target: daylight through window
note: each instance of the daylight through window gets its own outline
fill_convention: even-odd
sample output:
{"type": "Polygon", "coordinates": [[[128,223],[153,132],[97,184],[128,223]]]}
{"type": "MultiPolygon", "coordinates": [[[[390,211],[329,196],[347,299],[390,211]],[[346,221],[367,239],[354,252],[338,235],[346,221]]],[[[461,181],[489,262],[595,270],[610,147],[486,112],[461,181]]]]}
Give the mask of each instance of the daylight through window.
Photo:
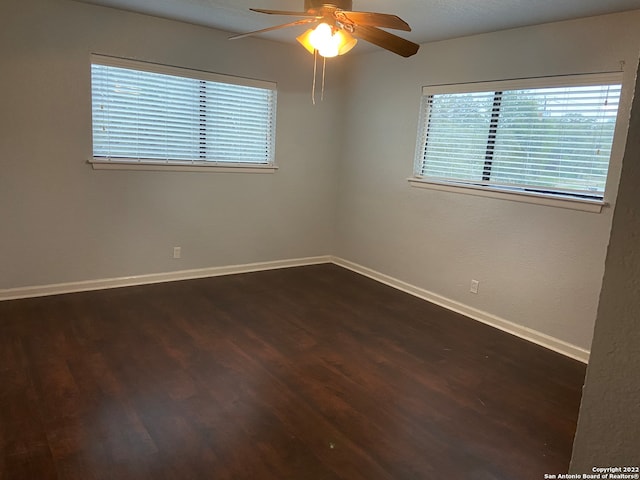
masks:
{"type": "Polygon", "coordinates": [[[91,64],[93,131],[93,161],[152,164],[223,165],[273,165],[274,158],[276,98],[275,84],[259,81],[93,55],[91,64]]]}
{"type": "Polygon", "coordinates": [[[621,76],[616,74],[563,77],[423,88],[420,125],[416,151],[415,176],[426,181],[513,191],[601,200],[604,196],[621,89],[621,76]]]}

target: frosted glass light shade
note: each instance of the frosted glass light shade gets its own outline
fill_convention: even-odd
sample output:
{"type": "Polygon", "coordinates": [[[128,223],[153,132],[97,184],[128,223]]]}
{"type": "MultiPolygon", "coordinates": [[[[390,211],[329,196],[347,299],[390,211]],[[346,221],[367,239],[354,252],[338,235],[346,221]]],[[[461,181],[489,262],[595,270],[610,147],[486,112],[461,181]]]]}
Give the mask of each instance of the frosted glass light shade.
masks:
{"type": "Polygon", "coordinates": [[[333,57],[347,53],[356,45],[357,41],[350,33],[342,29],[335,29],[325,23],[321,23],[314,29],[308,30],[296,39],[300,43],[312,54],[316,49],[320,55],[324,57],[333,57]]]}

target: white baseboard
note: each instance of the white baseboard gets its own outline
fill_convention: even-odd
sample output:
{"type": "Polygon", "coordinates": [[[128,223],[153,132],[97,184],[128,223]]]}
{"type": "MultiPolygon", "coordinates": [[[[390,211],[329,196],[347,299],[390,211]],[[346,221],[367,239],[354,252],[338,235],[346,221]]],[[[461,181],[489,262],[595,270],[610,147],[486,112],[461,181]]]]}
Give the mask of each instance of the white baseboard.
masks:
{"type": "Polygon", "coordinates": [[[335,264],[417,297],[491,326],[584,363],[588,363],[590,352],[582,348],[529,328],[514,323],[494,315],[458,302],[402,281],[371,269],[337,257],[332,257],[331,261],[335,264]]]}
{"type": "Polygon", "coordinates": [[[392,287],[504,331],[587,364],[589,357],[589,351],[537,331],[516,324],[496,316],[407,283],[374,270],[340,258],[327,255],[322,256],[225,266],[114,278],[5,289],[0,289],[0,301],[46,296],[140,285],[211,277],[276,269],[328,263],[332,263],[360,274],[392,287]]]}
{"type": "Polygon", "coordinates": [[[19,299],[88,291],[175,281],[219,276],[268,270],[327,263],[332,263],[332,256],[319,256],[295,259],[281,260],[247,264],[215,267],[151,274],[65,283],[7,289],[0,289],[0,301],[19,299]]]}

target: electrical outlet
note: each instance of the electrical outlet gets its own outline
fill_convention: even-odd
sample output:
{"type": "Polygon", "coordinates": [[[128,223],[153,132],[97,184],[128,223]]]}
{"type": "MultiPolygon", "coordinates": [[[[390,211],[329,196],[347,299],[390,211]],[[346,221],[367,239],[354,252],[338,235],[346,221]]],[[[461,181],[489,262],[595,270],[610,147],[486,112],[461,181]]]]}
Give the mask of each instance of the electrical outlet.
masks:
{"type": "Polygon", "coordinates": [[[176,259],[180,259],[181,257],[181,247],[178,246],[173,248],[173,258],[176,259]]]}
{"type": "Polygon", "coordinates": [[[470,292],[474,294],[478,294],[479,285],[479,281],[477,280],[471,280],[470,291],[470,292]]]}

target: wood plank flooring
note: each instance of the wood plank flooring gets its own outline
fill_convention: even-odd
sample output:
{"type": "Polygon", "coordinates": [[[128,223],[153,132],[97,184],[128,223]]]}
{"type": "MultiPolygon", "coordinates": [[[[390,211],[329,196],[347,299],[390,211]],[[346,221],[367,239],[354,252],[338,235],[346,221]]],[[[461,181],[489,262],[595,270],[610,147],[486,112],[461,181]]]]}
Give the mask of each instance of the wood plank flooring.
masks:
{"type": "Polygon", "coordinates": [[[567,471],[585,370],[582,364],[333,265],[321,265],[215,278],[5,302],[0,303],[0,479],[97,479],[408,480],[431,479],[490,480],[540,480],[546,474],[567,471]]]}

